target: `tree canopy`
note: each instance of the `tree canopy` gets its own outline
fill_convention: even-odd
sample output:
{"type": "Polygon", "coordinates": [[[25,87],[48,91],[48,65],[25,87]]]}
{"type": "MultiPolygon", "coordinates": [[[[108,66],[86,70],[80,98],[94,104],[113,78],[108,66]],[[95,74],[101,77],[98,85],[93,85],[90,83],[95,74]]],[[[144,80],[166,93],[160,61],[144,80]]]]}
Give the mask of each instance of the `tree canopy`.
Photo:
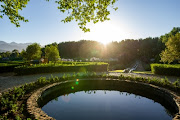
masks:
{"type": "Polygon", "coordinates": [[[175,36],[177,32],[178,34],[180,31],[180,27],[174,27],[170,32],[166,34],[161,36],[161,38],[162,42],[166,43],[168,41],[169,37],[175,36]]]}
{"type": "Polygon", "coordinates": [[[23,49],[20,54],[21,58],[22,56],[24,60],[25,59],[27,58],[27,54],[25,50],[23,49]]]}
{"type": "Polygon", "coordinates": [[[16,27],[20,27],[20,25],[19,21],[28,22],[28,20],[24,18],[24,17],[19,14],[19,10],[21,10],[26,7],[27,4],[29,0],[0,0],[1,5],[0,10],[0,19],[1,17],[2,19],[5,14],[9,19],[11,22],[12,23],[16,25],[16,27]]]}
{"type": "Polygon", "coordinates": [[[165,45],[166,45],[166,49],[161,53],[161,61],[170,63],[174,61],[174,60],[178,60],[176,61],[180,62],[180,33],[176,33],[175,35],[168,38],[168,40],[165,45]]]}
{"type": "Polygon", "coordinates": [[[58,51],[57,46],[53,45],[49,45],[51,46],[46,46],[45,49],[45,57],[54,62],[55,62],[60,58],[59,53],[59,49],[58,51]]]}
{"type": "Polygon", "coordinates": [[[27,52],[26,56],[27,60],[39,59],[41,56],[41,52],[42,54],[41,49],[41,48],[39,44],[35,43],[30,45],[26,48],[26,54],[27,52]]]}
{"type": "MultiPolygon", "coordinates": [[[[62,20],[62,22],[67,23],[73,21],[71,20],[76,20],[74,21],[78,22],[79,28],[86,32],[90,31],[90,29],[85,27],[88,22],[93,22],[94,24],[100,21],[103,22],[111,19],[107,17],[110,13],[109,7],[110,9],[110,7],[116,10],[119,8],[115,7],[114,6],[114,5],[117,0],[55,0],[55,4],[56,2],[58,5],[58,9],[63,13],[68,13],[67,17],[66,18],[62,20]]],[[[9,20],[10,18],[11,23],[15,24],[18,27],[20,27],[20,25],[19,21],[27,22],[29,21],[19,14],[19,10],[21,10],[26,7],[26,6],[30,0],[0,0],[0,4],[1,2],[2,4],[0,8],[0,18],[3,18],[4,15],[8,16],[9,20]]],[[[50,0],[45,0],[48,1],[50,0]]]]}
{"type": "Polygon", "coordinates": [[[12,52],[11,57],[15,58],[19,57],[19,51],[16,49],[15,48],[12,52]]]}

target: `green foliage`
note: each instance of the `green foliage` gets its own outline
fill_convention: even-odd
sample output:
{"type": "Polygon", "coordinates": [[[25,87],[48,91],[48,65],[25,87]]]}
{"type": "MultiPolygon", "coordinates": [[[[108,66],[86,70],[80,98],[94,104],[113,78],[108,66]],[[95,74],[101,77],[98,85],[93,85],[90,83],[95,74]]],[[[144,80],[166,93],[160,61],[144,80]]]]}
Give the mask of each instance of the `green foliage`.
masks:
{"type": "Polygon", "coordinates": [[[177,80],[173,82],[173,84],[175,87],[179,87],[180,85],[180,80],[178,78],[177,80]]]}
{"type": "Polygon", "coordinates": [[[0,63],[0,73],[9,72],[13,72],[15,67],[22,65],[20,64],[16,64],[4,63],[0,63]]]}
{"type": "Polygon", "coordinates": [[[162,42],[166,43],[168,41],[169,37],[175,36],[176,34],[180,32],[180,27],[174,27],[170,32],[166,34],[161,36],[161,38],[162,42]]]}
{"type": "Polygon", "coordinates": [[[169,75],[180,76],[180,64],[173,65],[165,64],[151,64],[151,67],[152,73],[162,75],[169,75]]]}
{"type": "Polygon", "coordinates": [[[16,49],[15,48],[12,52],[11,57],[14,58],[20,57],[19,56],[19,51],[16,49]]]}
{"type": "Polygon", "coordinates": [[[3,115],[3,113],[0,114],[4,117],[2,118],[7,118],[9,117],[8,114],[12,114],[9,116],[13,117],[12,115],[17,115],[13,118],[20,119],[17,114],[20,112],[20,114],[23,110],[24,105],[23,104],[19,105],[18,102],[24,95],[26,91],[24,88],[24,86],[20,86],[22,87],[15,87],[15,88],[10,90],[6,92],[3,92],[1,97],[0,95],[0,110],[4,110],[2,111],[6,110],[7,111],[6,114],[3,115]]]}
{"type": "Polygon", "coordinates": [[[2,58],[9,58],[11,54],[11,52],[9,51],[5,51],[7,52],[2,52],[1,55],[2,58]]]}
{"type": "Polygon", "coordinates": [[[27,56],[26,54],[27,60],[31,60],[38,59],[41,57],[41,48],[39,44],[36,43],[29,45],[26,49],[27,56]]]}
{"type": "Polygon", "coordinates": [[[10,60],[13,61],[22,60],[22,56],[21,58],[19,51],[17,49],[13,49],[15,50],[12,50],[12,52],[8,51],[4,52],[0,52],[0,60],[1,62],[5,62],[10,60]],[[8,58],[4,60],[3,59],[3,58],[8,58]]]}
{"type": "Polygon", "coordinates": [[[98,72],[107,71],[108,69],[108,65],[107,63],[99,62],[100,63],[93,62],[95,63],[91,62],[84,62],[84,64],[78,64],[74,65],[70,64],[55,64],[57,65],[51,64],[45,64],[30,66],[20,66],[15,68],[14,72],[18,75],[35,74],[42,73],[46,73],[63,72],[84,72],[88,71],[93,72],[91,71],[98,72]]]}
{"type": "Polygon", "coordinates": [[[110,10],[109,12],[108,7],[111,6],[116,10],[119,8],[114,8],[114,6],[113,6],[117,0],[73,0],[69,1],[65,0],[60,0],[55,2],[59,4],[58,9],[63,13],[67,11],[68,12],[68,16],[63,20],[61,21],[65,22],[63,23],[70,22],[73,20],[77,21],[80,29],[81,29],[85,32],[89,32],[90,30],[90,29],[85,27],[87,23],[93,21],[94,24],[100,21],[103,22],[107,20],[110,20],[110,18],[108,18],[109,13],[110,15],[110,10]]]}
{"type": "Polygon", "coordinates": [[[177,60],[180,64],[180,33],[176,33],[175,35],[168,38],[168,40],[165,45],[166,45],[166,49],[161,53],[161,60],[162,62],[166,62],[170,63],[174,61],[175,60],[177,60]]]}
{"type": "Polygon", "coordinates": [[[24,57],[22,58],[25,59],[27,58],[27,52],[23,49],[20,54],[20,56],[24,57]]]}
{"type": "Polygon", "coordinates": [[[148,38],[135,40],[133,39],[123,40],[119,42],[112,42],[110,43],[105,46],[102,44],[96,41],[90,41],[86,40],[65,42],[59,43],[58,46],[59,52],[61,56],[61,58],[72,58],[76,59],[81,58],[86,58],[82,61],[85,61],[87,57],[88,58],[88,62],[92,57],[101,58],[103,58],[103,60],[109,60],[109,58],[118,58],[118,63],[120,64],[119,68],[118,66],[114,66],[118,69],[123,69],[127,67],[125,64],[129,64],[130,63],[136,59],[140,59],[145,62],[148,63],[151,61],[149,60],[153,58],[157,61],[155,62],[159,62],[160,58],[159,55],[164,48],[164,45],[159,38],[149,38],[151,37],[148,38]]]}
{"type": "Polygon", "coordinates": [[[46,83],[46,77],[40,77],[37,81],[36,83],[42,85],[46,83]]]}
{"type": "Polygon", "coordinates": [[[81,41],[77,41],[63,42],[58,44],[58,49],[61,56],[61,58],[84,58],[99,57],[103,57],[103,54],[104,48],[103,44],[100,43],[96,41],[82,40],[81,41]]]}
{"type": "Polygon", "coordinates": [[[28,22],[28,20],[24,18],[24,17],[19,14],[19,10],[21,10],[26,7],[26,6],[29,1],[30,0],[0,0],[0,3],[2,3],[0,9],[0,18],[4,18],[3,17],[5,14],[9,19],[11,22],[12,23],[16,25],[16,27],[20,27],[19,21],[28,22]]]}
{"type": "Polygon", "coordinates": [[[45,51],[45,57],[54,62],[56,62],[59,58],[60,60],[59,52],[56,46],[52,45],[48,46],[46,46],[45,51]]]}
{"type": "MultiPolygon", "coordinates": [[[[93,23],[96,23],[100,21],[103,22],[111,19],[107,17],[110,13],[110,11],[108,9],[110,6],[115,10],[119,9],[116,7],[115,9],[114,5],[117,0],[56,0],[58,1],[54,1],[58,4],[58,9],[63,13],[68,13],[68,16],[63,20],[61,21],[65,23],[70,22],[73,20],[77,21],[80,29],[81,29],[85,32],[87,32],[91,30],[88,28],[86,28],[86,24],[89,22],[93,21],[93,23]]],[[[19,21],[29,22],[24,17],[19,14],[19,10],[21,10],[26,7],[27,3],[31,0],[20,0],[22,1],[14,0],[0,0],[3,4],[1,5],[2,11],[0,8],[0,18],[3,18],[4,15],[6,15],[9,17],[10,21],[18,27],[20,27],[19,21]]],[[[50,0],[45,0],[48,1],[50,0]]]]}
{"type": "Polygon", "coordinates": [[[16,118],[16,120],[23,120],[20,118],[21,117],[17,115],[16,118]]]}

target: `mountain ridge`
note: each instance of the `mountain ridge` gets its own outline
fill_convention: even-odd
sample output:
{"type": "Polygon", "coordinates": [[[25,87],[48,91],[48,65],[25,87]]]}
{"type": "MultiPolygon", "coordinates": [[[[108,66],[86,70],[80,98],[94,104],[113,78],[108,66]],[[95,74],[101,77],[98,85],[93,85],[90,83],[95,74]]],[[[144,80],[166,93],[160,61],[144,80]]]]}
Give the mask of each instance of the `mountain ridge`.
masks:
{"type": "Polygon", "coordinates": [[[21,49],[26,49],[27,46],[33,43],[18,43],[14,42],[8,43],[4,41],[1,40],[0,43],[0,52],[2,52],[11,51],[15,49],[19,50],[19,52],[23,50],[21,49]]]}

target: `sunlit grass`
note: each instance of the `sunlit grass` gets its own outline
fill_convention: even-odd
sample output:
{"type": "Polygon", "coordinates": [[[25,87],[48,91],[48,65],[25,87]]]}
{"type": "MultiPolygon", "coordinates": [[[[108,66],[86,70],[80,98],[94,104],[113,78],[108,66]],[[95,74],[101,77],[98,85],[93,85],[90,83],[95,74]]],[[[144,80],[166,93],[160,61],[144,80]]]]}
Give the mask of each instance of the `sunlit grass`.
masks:
{"type": "MultiPolygon", "coordinates": [[[[150,71],[133,71],[133,73],[144,74],[154,74],[150,71]]],[[[116,70],[112,71],[108,71],[110,72],[119,73],[123,73],[124,70],[116,70]]]]}
{"type": "Polygon", "coordinates": [[[133,73],[144,74],[154,74],[150,71],[133,71],[133,73]]]}
{"type": "Polygon", "coordinates": [[[116,70],[112,71],[108,71],[110,72],[114,72],[123,73],[124,70],[116,70]]]}

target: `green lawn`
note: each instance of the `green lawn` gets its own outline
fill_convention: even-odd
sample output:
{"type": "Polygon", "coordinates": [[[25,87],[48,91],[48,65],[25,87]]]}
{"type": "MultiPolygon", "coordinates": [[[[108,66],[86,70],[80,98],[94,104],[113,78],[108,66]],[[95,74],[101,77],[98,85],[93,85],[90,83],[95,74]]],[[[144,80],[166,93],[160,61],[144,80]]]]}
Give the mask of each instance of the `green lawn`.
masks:
{"type": "MultiPolygon", "coordinates": [[[[133,71],[133,73],[144,74],[154,74],[150,71],[133,71]]],[[[123,73],[123,70],[115,70],[113,71],[108,71],[111,72],[117,72],[115,73],[119,72],[117,73],[123,73]]]]}
{"type": "Polygon", "coordinates": [[[133,73],[146,74],[154,74],[150,71],[133,71],[133,73]]]}
{"type": "Polygon", "coordinates": [[[123,70],[116,70],[112,71],[108,71],[111,72],[116,72],[123,73],[123,70]]]}

